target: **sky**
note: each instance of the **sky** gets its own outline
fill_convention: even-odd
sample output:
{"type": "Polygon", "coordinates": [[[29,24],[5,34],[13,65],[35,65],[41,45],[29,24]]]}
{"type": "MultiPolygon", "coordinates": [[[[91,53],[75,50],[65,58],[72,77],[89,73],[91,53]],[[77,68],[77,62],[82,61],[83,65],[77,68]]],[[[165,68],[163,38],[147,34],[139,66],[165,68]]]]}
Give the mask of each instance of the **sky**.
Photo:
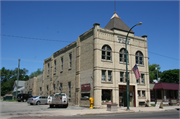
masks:
{"type": "Polygon", "coordinates": [[[130,27],[140,22],[144,23],[140,26],[136,26],[133,30],[135,32],[134,36],[140,36],[147,35],[149,64],[159,64],[161,68],[160,71],[163,71],[171,69],[179,69],[179,5],[180,5],[178,0],[172,1],[117,1],[115,6],[114,1],[51,1],[1,1],[1,35],[0,44],[1,42],[0,68],[4,67],[7,69],[14,69],[18,67],[18,59],[20,59],[20,69],[25,68],[29,70],[28,75],[35,71],[39,68],[43,69],[43,61],[57,51],[71,43],[77,40],[80,35],[92,28],[94,23],[100,23],[100,27],[104,28],[110,20],[113,15],[115,10],[120,18],[130,27]]]}

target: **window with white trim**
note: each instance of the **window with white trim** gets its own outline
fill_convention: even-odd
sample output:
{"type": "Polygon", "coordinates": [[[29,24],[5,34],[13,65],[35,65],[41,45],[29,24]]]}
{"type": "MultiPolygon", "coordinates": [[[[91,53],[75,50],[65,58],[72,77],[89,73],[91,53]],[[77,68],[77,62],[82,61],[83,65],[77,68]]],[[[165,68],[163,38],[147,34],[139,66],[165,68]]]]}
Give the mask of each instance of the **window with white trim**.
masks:
{"type": "Polygon", "coordinates": [[[111,47],[107,45],[104,45],[102,48],[102,59],[105,60],[111,60],[111,54],[112,50],[111,52],[111,47]]]}
{"type": "Polygon", "coordinates": [[[146,83],[144,81],[144,74],[141,74],[141,84],[142,84],[146,83]]]}
{"type": "Polygon", "coordinates": [[[138,64],[143,65],[144,63],[143,59],[143,55],[142,52],[138,51],[136,53],[136,64],[138,64]]]}
{"type": "Polygon", "coordinates": [[[112,71],[108,71],[108,81],[111,82],[112,80],[112,71]]]}
{"type": "Polygon", "coordinates": [[[145,91],[142,91],[142,97],[145,97],[145,91]]]}
{"type": "Polygon", "coordinates": [[[120,72],[120,82],[124,82],[124,72],[120,72]]]}
{"type": "Polygon", "coordinates": [[[106,70],[102,70],[102,82],[105,82],[106,80],[106,70]]]}
{"type": "MultiPolygon", "coordinates": [[[[126,49],[124,48],[122,48],[119,53],[120,62],[126,62],[126,49]]],[[[129,59],[128,56],[128,50],[127,53],[127,62],[129,62],[128,59],[129,59]]]]}
{"type": "Polygon", "coordinates": [[[112,71],[110,70],[102,70],[101,72],[102,74],[101,81],[104,82],[112,82],[112,71]]]}

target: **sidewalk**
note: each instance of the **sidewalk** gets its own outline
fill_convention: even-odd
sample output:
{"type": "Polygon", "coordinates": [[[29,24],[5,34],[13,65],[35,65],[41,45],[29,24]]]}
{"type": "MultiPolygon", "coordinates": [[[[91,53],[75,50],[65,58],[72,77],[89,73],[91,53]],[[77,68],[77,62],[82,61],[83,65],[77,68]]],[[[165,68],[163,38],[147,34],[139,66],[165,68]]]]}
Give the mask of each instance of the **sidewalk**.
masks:
{"type": "Polygon", "coordinates": [[[119,106],[118,111],[107,111],[107,109],[106,108],[102,109],[90,109],[86,108],[88,109],[78,110],[65,110],[67,109],[59,110],[53,110],[43,111],[24,113],[13,115],[10,116],[13,117],[19,117],[23,118],[28,117],[62,117],[67,116],[84,115],[88,115],[105,114],[113,114],[126,113],[130,113],[147,112],[156,112],[160,111],[175,110],[175,108],[179,108],[179,106],[167,106],[163,107],[163,109],[154,107],[130,107],[130,110],[127,111],[126,109],[128,108],[124,107],[120,107],[119,106]]]}

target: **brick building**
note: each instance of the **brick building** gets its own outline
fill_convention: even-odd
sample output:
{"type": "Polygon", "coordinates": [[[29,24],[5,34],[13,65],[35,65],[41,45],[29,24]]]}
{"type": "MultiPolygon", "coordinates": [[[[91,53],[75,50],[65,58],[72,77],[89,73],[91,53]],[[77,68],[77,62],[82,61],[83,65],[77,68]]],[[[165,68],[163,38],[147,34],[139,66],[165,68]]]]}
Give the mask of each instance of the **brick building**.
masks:
{"type": "MultiPolygon", "coordinates": [[[[106,103],[113,102],[125,106],[127,105],[127,101],[125,73],[126,69],[125,50],[125,40],[127,33],[130,29],[120,18],[115,12],[111,19],[105,28],[101,28],[99,23],[95,23],[93,28],[79,36],[77,40],[69,45],[52,54],[52,56],[44,60],[43,83],[38,85],[36,90],[42,90],[42,95],[48,95],[54,92],[60,92],[59,87],[63,90],[61,91],[65,93],[69,96],[69,105],[89,106],[89,97],[94,97],[94,107],[97,108],[105,107],[106,103]]],[[[134,35],[134,31],[131,31],[128,38],[128,44],[127,48],[128,52],[128,72],[130,83],[129,89],[130,101],[130,106],[139,106],[139,102],[146,102],[146,100],[150,100],[149,73],[148,66],[147,39],[146,35],[139,37],[134,35]],[[136,63],[141,74],[141,78],[138,80],[136,80],[132,69],[136,63]]]]}

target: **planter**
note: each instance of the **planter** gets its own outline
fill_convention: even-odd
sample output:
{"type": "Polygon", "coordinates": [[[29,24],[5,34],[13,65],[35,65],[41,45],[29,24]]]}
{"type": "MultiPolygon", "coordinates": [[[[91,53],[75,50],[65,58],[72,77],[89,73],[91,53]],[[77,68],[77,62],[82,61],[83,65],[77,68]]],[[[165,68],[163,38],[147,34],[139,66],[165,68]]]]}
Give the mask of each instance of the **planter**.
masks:
{"type": "Polygon", "coordinates": [[[117,108],[117,104],[107,104],[107,111],[118,111],[117,108]]]}

